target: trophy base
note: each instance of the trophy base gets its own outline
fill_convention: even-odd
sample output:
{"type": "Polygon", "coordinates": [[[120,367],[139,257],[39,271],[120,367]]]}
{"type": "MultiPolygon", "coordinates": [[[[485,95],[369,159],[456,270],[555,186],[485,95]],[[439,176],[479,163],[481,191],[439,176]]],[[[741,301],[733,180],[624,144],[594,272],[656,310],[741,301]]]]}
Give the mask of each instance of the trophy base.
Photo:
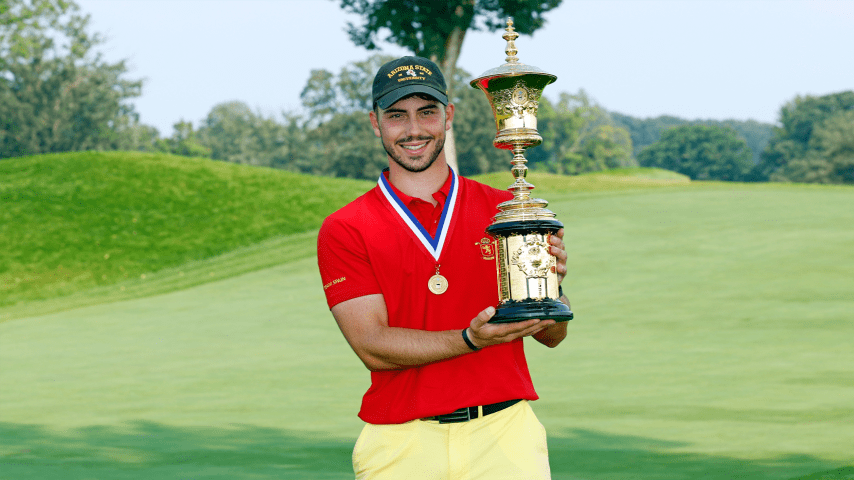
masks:
{"type": "Polygon", "coordinates": [[[557,300],[548,298],[540,301],[535,300],[511,301],[499,305],[496,309],[495,315],[490,319],[488,323],[498,324],[519,322],[534,319],[552,319],[558,322],[563,322],[572,320],[574,315],[567,305],[557,300]]]}

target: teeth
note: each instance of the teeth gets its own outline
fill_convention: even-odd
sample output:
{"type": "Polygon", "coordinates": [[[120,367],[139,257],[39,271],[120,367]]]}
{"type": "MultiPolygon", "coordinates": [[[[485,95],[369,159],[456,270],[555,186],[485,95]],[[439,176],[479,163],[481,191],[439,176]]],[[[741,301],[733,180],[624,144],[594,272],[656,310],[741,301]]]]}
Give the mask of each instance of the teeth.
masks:
{"type": "Polygon", "coordinates": [[[400,145],[404,148],[410,150],[417,150],[421,148],[425,145],[426,145],[426,142],[421,144],[412,146],[404,145],[400,145]]]}

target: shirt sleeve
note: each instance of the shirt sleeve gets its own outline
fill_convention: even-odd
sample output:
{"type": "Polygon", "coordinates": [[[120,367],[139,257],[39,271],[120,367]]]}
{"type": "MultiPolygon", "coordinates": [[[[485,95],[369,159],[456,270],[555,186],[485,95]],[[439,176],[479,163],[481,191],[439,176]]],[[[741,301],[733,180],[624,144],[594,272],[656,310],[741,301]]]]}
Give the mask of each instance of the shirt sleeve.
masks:
{"type": "Polygon", "coordinates": [[[343,221],[334,219],[327,219],[319,231],[317,248],[318,254],[318,263],[324,291],[330,309],[337,304],[350,299],[362,296],[381,293],[379,285],[370,263],[364,239],[359,233],[357,229],[343,221]]]}

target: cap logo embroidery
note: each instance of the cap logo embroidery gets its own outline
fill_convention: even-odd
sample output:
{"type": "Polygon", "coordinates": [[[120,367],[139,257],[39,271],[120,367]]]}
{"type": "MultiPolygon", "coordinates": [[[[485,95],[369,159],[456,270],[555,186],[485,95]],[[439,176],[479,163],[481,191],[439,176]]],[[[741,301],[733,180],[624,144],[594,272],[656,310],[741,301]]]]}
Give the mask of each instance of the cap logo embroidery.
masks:
{"type": "Polygon", "coordinates": [[[433,97],[444,105],[448,105],[447,92],[447,86],[439,67],[429,59],[409,56],[397,59],[382,66],[375,77],[372,88],[372,97],[377,106],[387,107],[404,97],[417,93],[433,97]]]}

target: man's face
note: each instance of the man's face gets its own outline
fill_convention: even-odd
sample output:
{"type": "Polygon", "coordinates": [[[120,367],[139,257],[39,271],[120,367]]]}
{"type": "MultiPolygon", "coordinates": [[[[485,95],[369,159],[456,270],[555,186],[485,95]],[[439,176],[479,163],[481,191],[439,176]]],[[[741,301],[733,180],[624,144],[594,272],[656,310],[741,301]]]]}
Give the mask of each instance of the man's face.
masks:
{"type": "Polygon", "coordinates": [[[420,172],[429,168],[442,152],[445,140],[445,131],[450,127],[453,115],[453,105],[444,106],[436,100],[426,97],[410,96],[399,101],[384,110],[379,110],[371,113],[371,121],[376,135],[381,138],[385,150],[393,161],[409,172],[420,172]]]}

